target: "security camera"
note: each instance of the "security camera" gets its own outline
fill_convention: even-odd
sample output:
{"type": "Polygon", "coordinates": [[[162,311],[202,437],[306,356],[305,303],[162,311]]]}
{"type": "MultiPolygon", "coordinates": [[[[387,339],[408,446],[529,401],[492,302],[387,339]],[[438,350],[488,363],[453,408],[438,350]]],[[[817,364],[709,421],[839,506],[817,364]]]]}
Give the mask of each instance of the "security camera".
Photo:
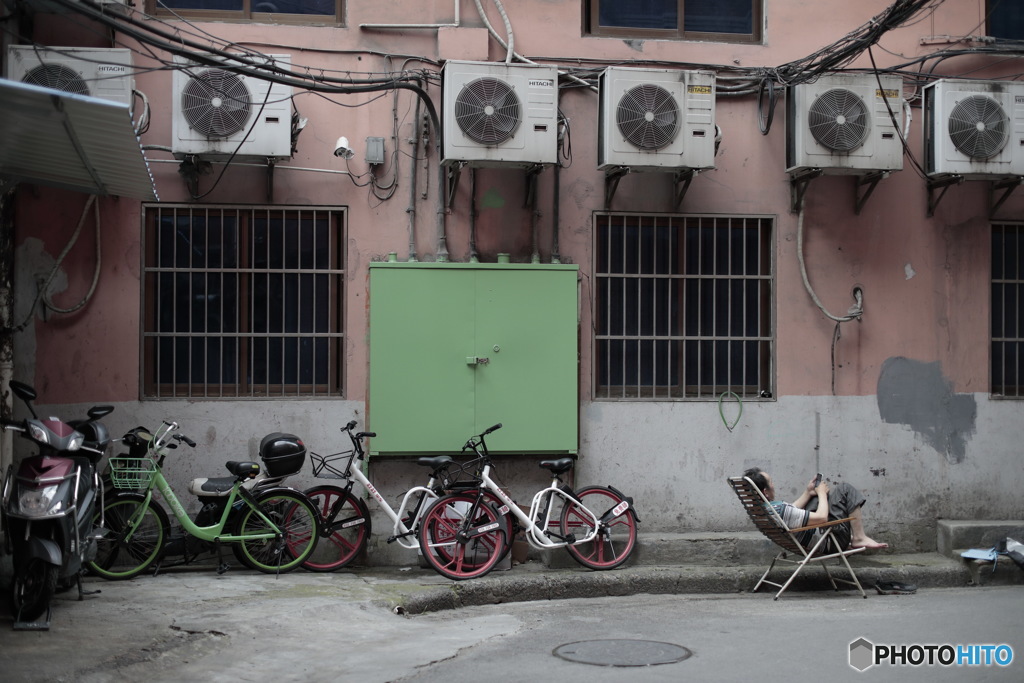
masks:
{"type": "Polygon", "coordinates": [[[348,139],[344,136],[338,138],[334,151],[334,155],[347,160],[352,158],[354,156],[354,152],[350,146],[348,139]]]}

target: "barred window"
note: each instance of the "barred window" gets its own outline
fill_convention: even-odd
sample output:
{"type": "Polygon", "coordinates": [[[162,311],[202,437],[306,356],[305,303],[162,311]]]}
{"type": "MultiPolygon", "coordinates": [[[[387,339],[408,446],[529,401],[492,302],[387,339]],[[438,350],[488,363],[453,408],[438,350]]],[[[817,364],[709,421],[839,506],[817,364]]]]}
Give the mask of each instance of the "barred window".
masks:
{"type": "Polygon", "coordinates": [[[1009,398],[1024,398],[1024,369],[1022,365],[1024,346],[1024,330],[1021,325],[1024,318],[1024,224],[997,224],[992,227],[991,344],[991,391],[993,395],[1009,398]]]}
{"type": "Polygon", "coordinates": [[[585,4],[585,34],[602,36],[648,38],[658,38],[755,43],[761,41],[762,11],[762,0],[588,0],[585,4]]]}
{"type": "Polygon", "coordinates": [[[341,209],[266,207],[168,205],[144,206],[143,349],[143,397],[229,398],[284,396],[340,396],[343,388],[344,214],[341,209]]]}
{"type": "Polygon", "coordinates": [[[595,398],[670,400],[675,399],[716,399],[725,392],[736,392],[743,400],[774,395],[774,297],[773,220],[768,217],[743,217],[600,214],[595,216],[594,353],[595,398]]]}

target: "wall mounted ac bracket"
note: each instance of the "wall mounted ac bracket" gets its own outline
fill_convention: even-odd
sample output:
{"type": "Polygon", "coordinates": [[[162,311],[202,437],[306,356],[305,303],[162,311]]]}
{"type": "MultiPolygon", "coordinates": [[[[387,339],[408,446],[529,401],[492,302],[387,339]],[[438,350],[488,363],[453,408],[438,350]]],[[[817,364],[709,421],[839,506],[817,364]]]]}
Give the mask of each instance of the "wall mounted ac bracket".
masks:
{"type": "Polygon", "coordinates": [[[1015,190],[1024,183],[1024,176],[1013,176],[1004,179],[993,181],[990,186],[990,201],[994,200],[994,202],[991,207],[989,217],[994,218],[997,211],[1015,190]],[[995,201],[995,194],[999,190],[1003,190],[1002,195],[995,201]]]}
{"type": "Polygon", "coordinates": [[[675,191],[674,196],[673,210],[677,210],[681,204],[689,188],[692,181],[700,171],[693,169],[685,169],[676,172],[674,175],[675,191]]]}
{"type": "Polygon", "coordinates": [[[805,194],[808,186],[813,179],[820,177],[823,173],[822,169],[818,168],[811,168],[795,173],[791,174],[790,180],[791,198],[790,209],[791,213],[798,213],[802,208],[805,194]]]}
{"type": "MultiPolygon", "coordinates": [[[[212,163],[196,155],[184,155],[178,166],[178,172],[184,182],[189,195],[194,198],[199,197],[199,177],[212,171],[212,163]]],[[[274,191],[274,170],[276,163],[276,159],[266,158],[266,168],[266,201],[272,204],[274,191]]],[[[229,162],[217,162],[225,165],[229,162]]],[[[253,165],[250,161],[246,165],[253,165]]],[[[226,171],[222,168],[221,173],[226,171]]]]}
{"type": "Polygon", "coordinates": [[[854,189],[854,209],[855,215],[859,215],[864,205],[873,192],[879,181],[889,177],[890,171],[879,171],[857,177],[854,189]],[[861,188],[867,186],[862,195],[861,188]]]}
{"type": "Polygon", "coordinates": [[[927,217],[932,217],[935,210],[951,186],[963,183],[965,179],[962,175],[953,174],[931,177],[927,180],[928,200],[927,217]],[[936,190],[941,190],[937,197],[935,194],[936,190]]]}
{"type": "Polygon", "coordinates": [[[610,210],[611,202],[617,190],[618,184],[622,177],[629,173],[629,167],[619,166],[607,170],[605,176],[605,197],[604,208],[606,211],[610,210]]]}
{"type": "MultiPolygon", "coordinates": [[[[676,210],[682,202],[694,177],[700,172],[698,169],[687,168],[678,170],[673,173],[674,188],[672,210],[676,210]]],[[[606,171],[605,180],[605,200],[604,209],[608,211],[621,178],[630,173],[631,169],[625,166],[618,166],[606,171]]]]}

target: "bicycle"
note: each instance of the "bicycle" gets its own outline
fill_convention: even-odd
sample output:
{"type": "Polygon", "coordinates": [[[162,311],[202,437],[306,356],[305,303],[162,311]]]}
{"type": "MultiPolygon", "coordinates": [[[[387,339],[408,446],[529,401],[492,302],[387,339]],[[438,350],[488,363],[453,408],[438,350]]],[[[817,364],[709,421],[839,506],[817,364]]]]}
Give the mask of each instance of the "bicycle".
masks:
{"type": "Polygon", "coordinates": [[[418,536],[424,557],[437,572],[455,581],[487,575],[500,558],[496,549],[505,541],[506,527],[495,516],[510,513],[519,521],[530,545],[537,550],[564,547],[577,562],[591,569],[606,570],[621,566],[635,550],[638,520],[632,500],[611,486],[591,486],[575,491],[560,477],[573,469],[573,457],[541,461],[538,466],[552,473],[552,484],[534,494],[529,513],[525,513],[490,477],[492,465],[484,437],[502,426],[497,424],[471,440],[471,449],[480,456],[479,491],[447,495],[433,502],[425,512],[418,536]],[[484,491],[492,494],[503,506],[496,508],[485,500],[484,491]]]}
{"type": "Polygon", "coordinates": [[[299,490],[279,487],[250,492],[242,484],[260,473],[259,463],[230,461],[225,465],[234,478],[220,519],[207,526],[199,526],[191,520],[165,478],[162,469],[169,450],[177,448],[177,441],[194,448],[196,442],[176,432],[178,423],[164,421],[154,435],[142,427],[131,430],[122,440],[130,448],[128,456],[109,458],[112,482],[119,492],[104,504],[105,532],[99,540],[97,557],[88,566],[91,571],[108,581],[130,579],[153,565],[161,556],[169,534],[169,519],[166,511],[153,497],[154,487],[162,495],[178,522],[186,532],[215,545],[218,557],[218,574],[228,570],[220,554],[222,543],[231,543],[236,558],[244,565],[265,573],[284,573],[301,566],[316,545],[319,527],[316,509],[299,490]],[[234,530],[226,532],[230,518],[234,518],[234,530]],[[241,509],[232,511],[237,504],[241,509]]]}
{"type": "Polygon", "coordinates": [[[426,485],[411,487],[404,495],[396,512],[356,464],[364,460],[363,440],[377,435],[373,432],[352,432],[357,423],[353,420],[340,429],[351,439],[352,449],[325,456],[310,452],[314,476],[318,478],[346,480],[344,487],[321,483],[303,491],[314,504],[321,518],[320,541],[302,567],[313,572],[329,572],[348,566],[365,548],[372,530],[368,508],[363,499],[353,493],[354,483],[359,482],[370,494],[393,524],[392,532],[386,543],[397,543],[407,549],[418,549],[420,545],[416,533],[427,505],[453,487],[476,487],[475,481],[457,482],[460,475],[476,463],[472,462],[459,464],[449,455],[418,458],[416,463],[431,470],[426,485]]]}

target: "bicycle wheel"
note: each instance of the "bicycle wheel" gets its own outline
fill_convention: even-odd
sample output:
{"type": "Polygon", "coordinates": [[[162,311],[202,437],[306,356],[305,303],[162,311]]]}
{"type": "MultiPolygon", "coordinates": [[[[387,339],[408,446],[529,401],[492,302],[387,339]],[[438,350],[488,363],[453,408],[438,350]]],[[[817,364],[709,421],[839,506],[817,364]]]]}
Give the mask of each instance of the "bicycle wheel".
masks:
{"type": "Polygon", "coordinates": [[[575,493],[579,502],[567,501],[561,515],[561,529],[563,535],[572,534],[578,539],[588,535],[594,527],[593,521],[583,508],[593,513],[599,520],[596,537],[585,543],[565,546],[570,555],[581,564],[595,570],[613,569],[627,560],[635,548],[637,525],[635,514],[621,496],[606,487],[592,486],[575,493]]]}
{"type": "Polygon", "coordinates": [[[281,533],[277,538],[257,538],[245,539],[234,543],[233,550],[237,559],[247,566],[265,573],[284,573],[294,570],[306,560],[315,547],[319,536],[316,511],[307,498],[299,491],[276,489],[257,494],[257,502],[261,511],[274,525],[268,524],[254,508],[245,505],[237,521],[235,535],[246,536],[281,533]]]}
{"type": "Polygon", "coordinates": [[[500,558],[505,545],[504,526],[493,506],[483,502],[477,503],[476,495],[459,493],[445,496],[433,502],[424,515],[418,533],[422,553],[430,565],[440,574],[454,580],[460,580],[478,577],[487,574],[500,558]],[[468,528],[463,528],[465,521],[469,521],[468,528]],[[470,518],[474,505],[476,510],[470,518]]]}
{"type": "Polygon", "coordinates": [[[329,572],[348,566],[365,548],[372,529],[369,514],[365,504],[361,499],[339,487],[328,485],[321,485],[307,489],[304,493],[319,513],[324,523],[316,546],[302,566],[306,570],[317,572],[329,572]]]}
{"type": "MultiPolygon", "coordinates": [[[[147,569],[161,556],[169,527],[169,519],[162,507],[150,498],[147,506],[145,496],[135,493],[121,493],[108,501],[103,512],[106,533],[98,539],[96,559],[86,565],[90,571],[107,580],[123,580],[132,578],[147,569]]],[[[94,522],[98,525],[101,517],[97,512],[94,522]]]]}

